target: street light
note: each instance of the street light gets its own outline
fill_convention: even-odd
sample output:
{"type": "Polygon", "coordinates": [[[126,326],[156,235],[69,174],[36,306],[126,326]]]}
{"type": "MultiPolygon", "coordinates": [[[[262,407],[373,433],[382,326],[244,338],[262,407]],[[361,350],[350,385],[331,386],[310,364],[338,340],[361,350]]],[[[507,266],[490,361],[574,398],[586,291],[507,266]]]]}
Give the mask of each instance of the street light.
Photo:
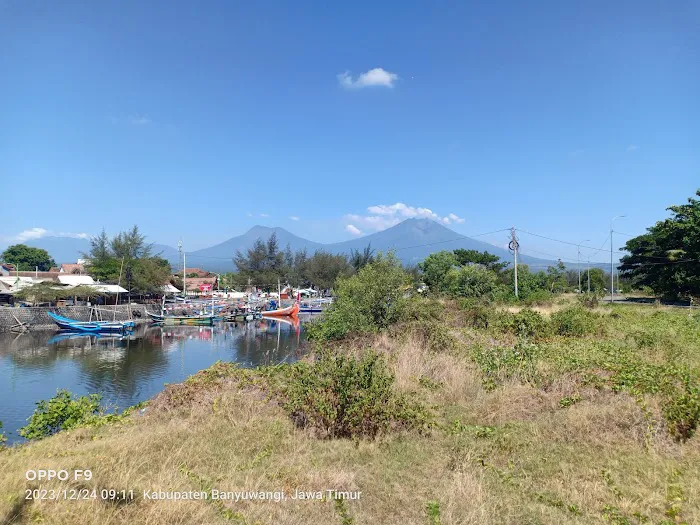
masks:
{"type": "Polygon", "coordinates": [[[582,293],[581,290],[581,279],[580,258],[580,246],[585,242],[590,242],[590,240],[582,240],[577,246],[577,256],[578,278],[578,293],[582,293]]]}
{"type": "Polygon", "coordinates": [[[613,224],[616,219],[626,217],[626,215],[619,215],[611,218],[610,229],[610,253],[611,275],[611,300],[610,298],[611,305],[614,301],[614,277],[613,254],[613,224]]]}

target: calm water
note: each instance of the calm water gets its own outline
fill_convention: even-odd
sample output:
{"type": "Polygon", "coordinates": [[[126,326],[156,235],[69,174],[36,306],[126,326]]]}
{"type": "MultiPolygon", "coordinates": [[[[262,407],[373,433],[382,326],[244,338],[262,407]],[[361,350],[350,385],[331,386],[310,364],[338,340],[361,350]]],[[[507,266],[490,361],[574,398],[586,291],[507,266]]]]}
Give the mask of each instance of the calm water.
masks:
{"type": "Polygon", "coordinates": [[[282,321],[263,320],[247,323],[219,323],[213,327],[176,326],[172,327],[140,327],[129,338],[84,336],[66,338],[54,332],[39,332],[19,335],[0,333],[0,418],[9,442],[21,441],[17,431],[32,413],[38,400],[53,397],[58,389],[67,389],[76,394],[101,393],[103,404],[121,409],[150,398],[163,389],[165,383],[180,382],[189,376],[219,360],[236,362],[245,367],[296,361],[304,351],[304,335],[301,326],[282,321]]]}

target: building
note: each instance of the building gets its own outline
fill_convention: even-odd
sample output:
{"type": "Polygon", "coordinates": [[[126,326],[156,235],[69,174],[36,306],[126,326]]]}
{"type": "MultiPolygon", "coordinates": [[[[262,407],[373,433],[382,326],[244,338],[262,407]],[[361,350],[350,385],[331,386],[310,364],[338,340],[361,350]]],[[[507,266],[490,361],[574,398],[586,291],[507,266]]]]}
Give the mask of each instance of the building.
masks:
{"type": "Polygon", "coordinates": [[[185,282],[186,288],[185,295],[210,295],[212,291],[216,289],[218,283],[216,274],[208,277],[186,278],[185,282]]]}
{"type": "Polygon", "coordinates": [[[86,273],[85,270],[84,265],[80,263],[70,263],[66,264],[61,264],[60,269],[60,273],[73,274],[82,275],[86,273]]]}
{"type": "Polygon", "coordinates": [[[209,272],[199,268],[186,268],[185,271],[185,275],[188,277],[193,274],[197,274],[197,278],[209,277],[213,275],[209,272]]]}

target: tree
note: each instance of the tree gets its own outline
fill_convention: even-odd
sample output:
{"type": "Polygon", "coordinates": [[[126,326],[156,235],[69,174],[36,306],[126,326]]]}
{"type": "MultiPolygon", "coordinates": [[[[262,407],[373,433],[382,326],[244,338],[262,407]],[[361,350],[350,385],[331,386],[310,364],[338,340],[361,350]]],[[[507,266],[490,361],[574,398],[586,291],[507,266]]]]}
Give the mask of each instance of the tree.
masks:
{"type": "MultiPolygon", "coordinates": [[[[690,197],[687,204],[668,207],[672,217],[659,222],[647,229],[647,233],[629,240],[623,248],[631,254],[622,257],[620,271],[622,276],[631,278],[636,286],[649,286],[655,293],[677,297],[700,297],[700,199],[690,197]]],[[[700,190],[696,190],[696,196],[700,197],[700,190]]]]}
{"type": "Polygon", "coordinates": [[[459,264],[463,266],[470,264],[480,264],[484,266],[488,269],[498,273],[502,271],[508,266],[509,262],[502,262],[499,256],[491,254],[488,251],[480,252],[476,250],[456,249],[453,252],[459,264]]]}
{"type": "Polygon", "coordinates": [[[304,275],[306,281],[322,289],[331,289],[339,277],[351,275],[352,268],[344,254],[335,255],[322,250],[317,252],[305,262],[304,275]]]}
{"type": "Polygon", "coordinates": [[[498,284],[496,273],[481,265],[470,264],[459,268],[455,267],[451,268],[447,273],[444,280],[444,285],[447,293],[454,297],[463,297],[467,298],[488,297],[492,295],[498,284]]]}
{"type": "Polygon", "coordinates": [[[365,266],[370,263],[374,260],[374,251],[371,247],[371,243],[369,243],[362,252],[355,249],[351,250],[349,258],[349,262],[356,272],[360,270],[365,266]]]}
{"type": "Polygon", "coordinates": [[[458,265],[459,263],[456,256],[452,252],[446,251],[440,251],[429,255],[427,258],[418,265],[423,273],[423,280],[432,292],[437,293],[445,291],[445,278],[449,270],[458,265]]]}
{"type": "Polygon", "coordinates": [[[48,271],[52,267],[56,265],[55,261],[50,256],[47,251],[39,248],[30,247],[23,244],[17,244],[8,247],[1,255],[2,260],[10,264],[14,264],[18,271],[34,271],[37,267],[41,271],[48,271]]]}
{"type": "Polygon", "coordinates": [[[549,266],[547,269],[547,274],[549,286],[549,291],[553,293],[556,290],[563,291],[569,286],[566,277],[566,268],[563,262],[559,259],[556,266],[549,266]]]}

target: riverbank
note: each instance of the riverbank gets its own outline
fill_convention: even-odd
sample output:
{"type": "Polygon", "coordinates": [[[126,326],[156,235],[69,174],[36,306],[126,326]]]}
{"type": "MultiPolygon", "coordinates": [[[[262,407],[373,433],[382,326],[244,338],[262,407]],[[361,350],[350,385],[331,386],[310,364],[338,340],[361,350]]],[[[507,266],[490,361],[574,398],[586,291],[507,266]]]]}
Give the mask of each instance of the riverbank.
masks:
{"type": "MultiPolygon", "coordinates": [[[[86,321],[95,320],[95,308],[88,306],[56,307],[0,307],[0,332],[9,332],[19,323],[23,323],[32,331],[57,330],[56,324],[46,313],[53,312],[78,321],[86,321]]],[[[146,313],[146,305],[132,303],[134,304],[99,306],[103,320],[114,320],[118,321],[133,320],[137,323],[146,323],[150,321],[146,313]]],[[[155,307],[150,310],[155,312],[155,307]]]]}
{"type": "Polygon", "coordinates": [[[680,366],[690,370],[695,382],[700,362],[700,335],[698,319],[678,310],[632,306],[562,311],[540,316],[529,311],[430,306],[436,314],[392,327],[384,333],[323,344],[337,355],[360,355],[369,347],[381,354],[396,379],[391,389],[422,405],[431,415],[430,430],[391,428],[376,439],[325,439],[292,413],[277,393],[279,384],[295,376],[279,376],[278,367],[244,371],[220,364],[156,396],[145,410],[112,424],[82,428],[0,452],[0,522],[101,523],[270,523],[494,524],[691,523],[700,522],[700,441],[696,435],[679,440],[668,398],[653,386],[667,384],[680,366]],[[26,480],[27,469],[92,470],[92,480],[39,482],[26,480]],[[97,497],[70,501],[60,496],[63,489],[135,491],[123,501],[105,501],[97,497]],[[58,500],[25,500],[26,489],[59,490],[58,500]],[[233,499],[212,499],[213,491],[230,495],[233,499]],[[196,493],[206,493],[206,499],[181,499],[196,493]],[[344,501],[336,500],[328,490],[342,492],[344,501]]]}

